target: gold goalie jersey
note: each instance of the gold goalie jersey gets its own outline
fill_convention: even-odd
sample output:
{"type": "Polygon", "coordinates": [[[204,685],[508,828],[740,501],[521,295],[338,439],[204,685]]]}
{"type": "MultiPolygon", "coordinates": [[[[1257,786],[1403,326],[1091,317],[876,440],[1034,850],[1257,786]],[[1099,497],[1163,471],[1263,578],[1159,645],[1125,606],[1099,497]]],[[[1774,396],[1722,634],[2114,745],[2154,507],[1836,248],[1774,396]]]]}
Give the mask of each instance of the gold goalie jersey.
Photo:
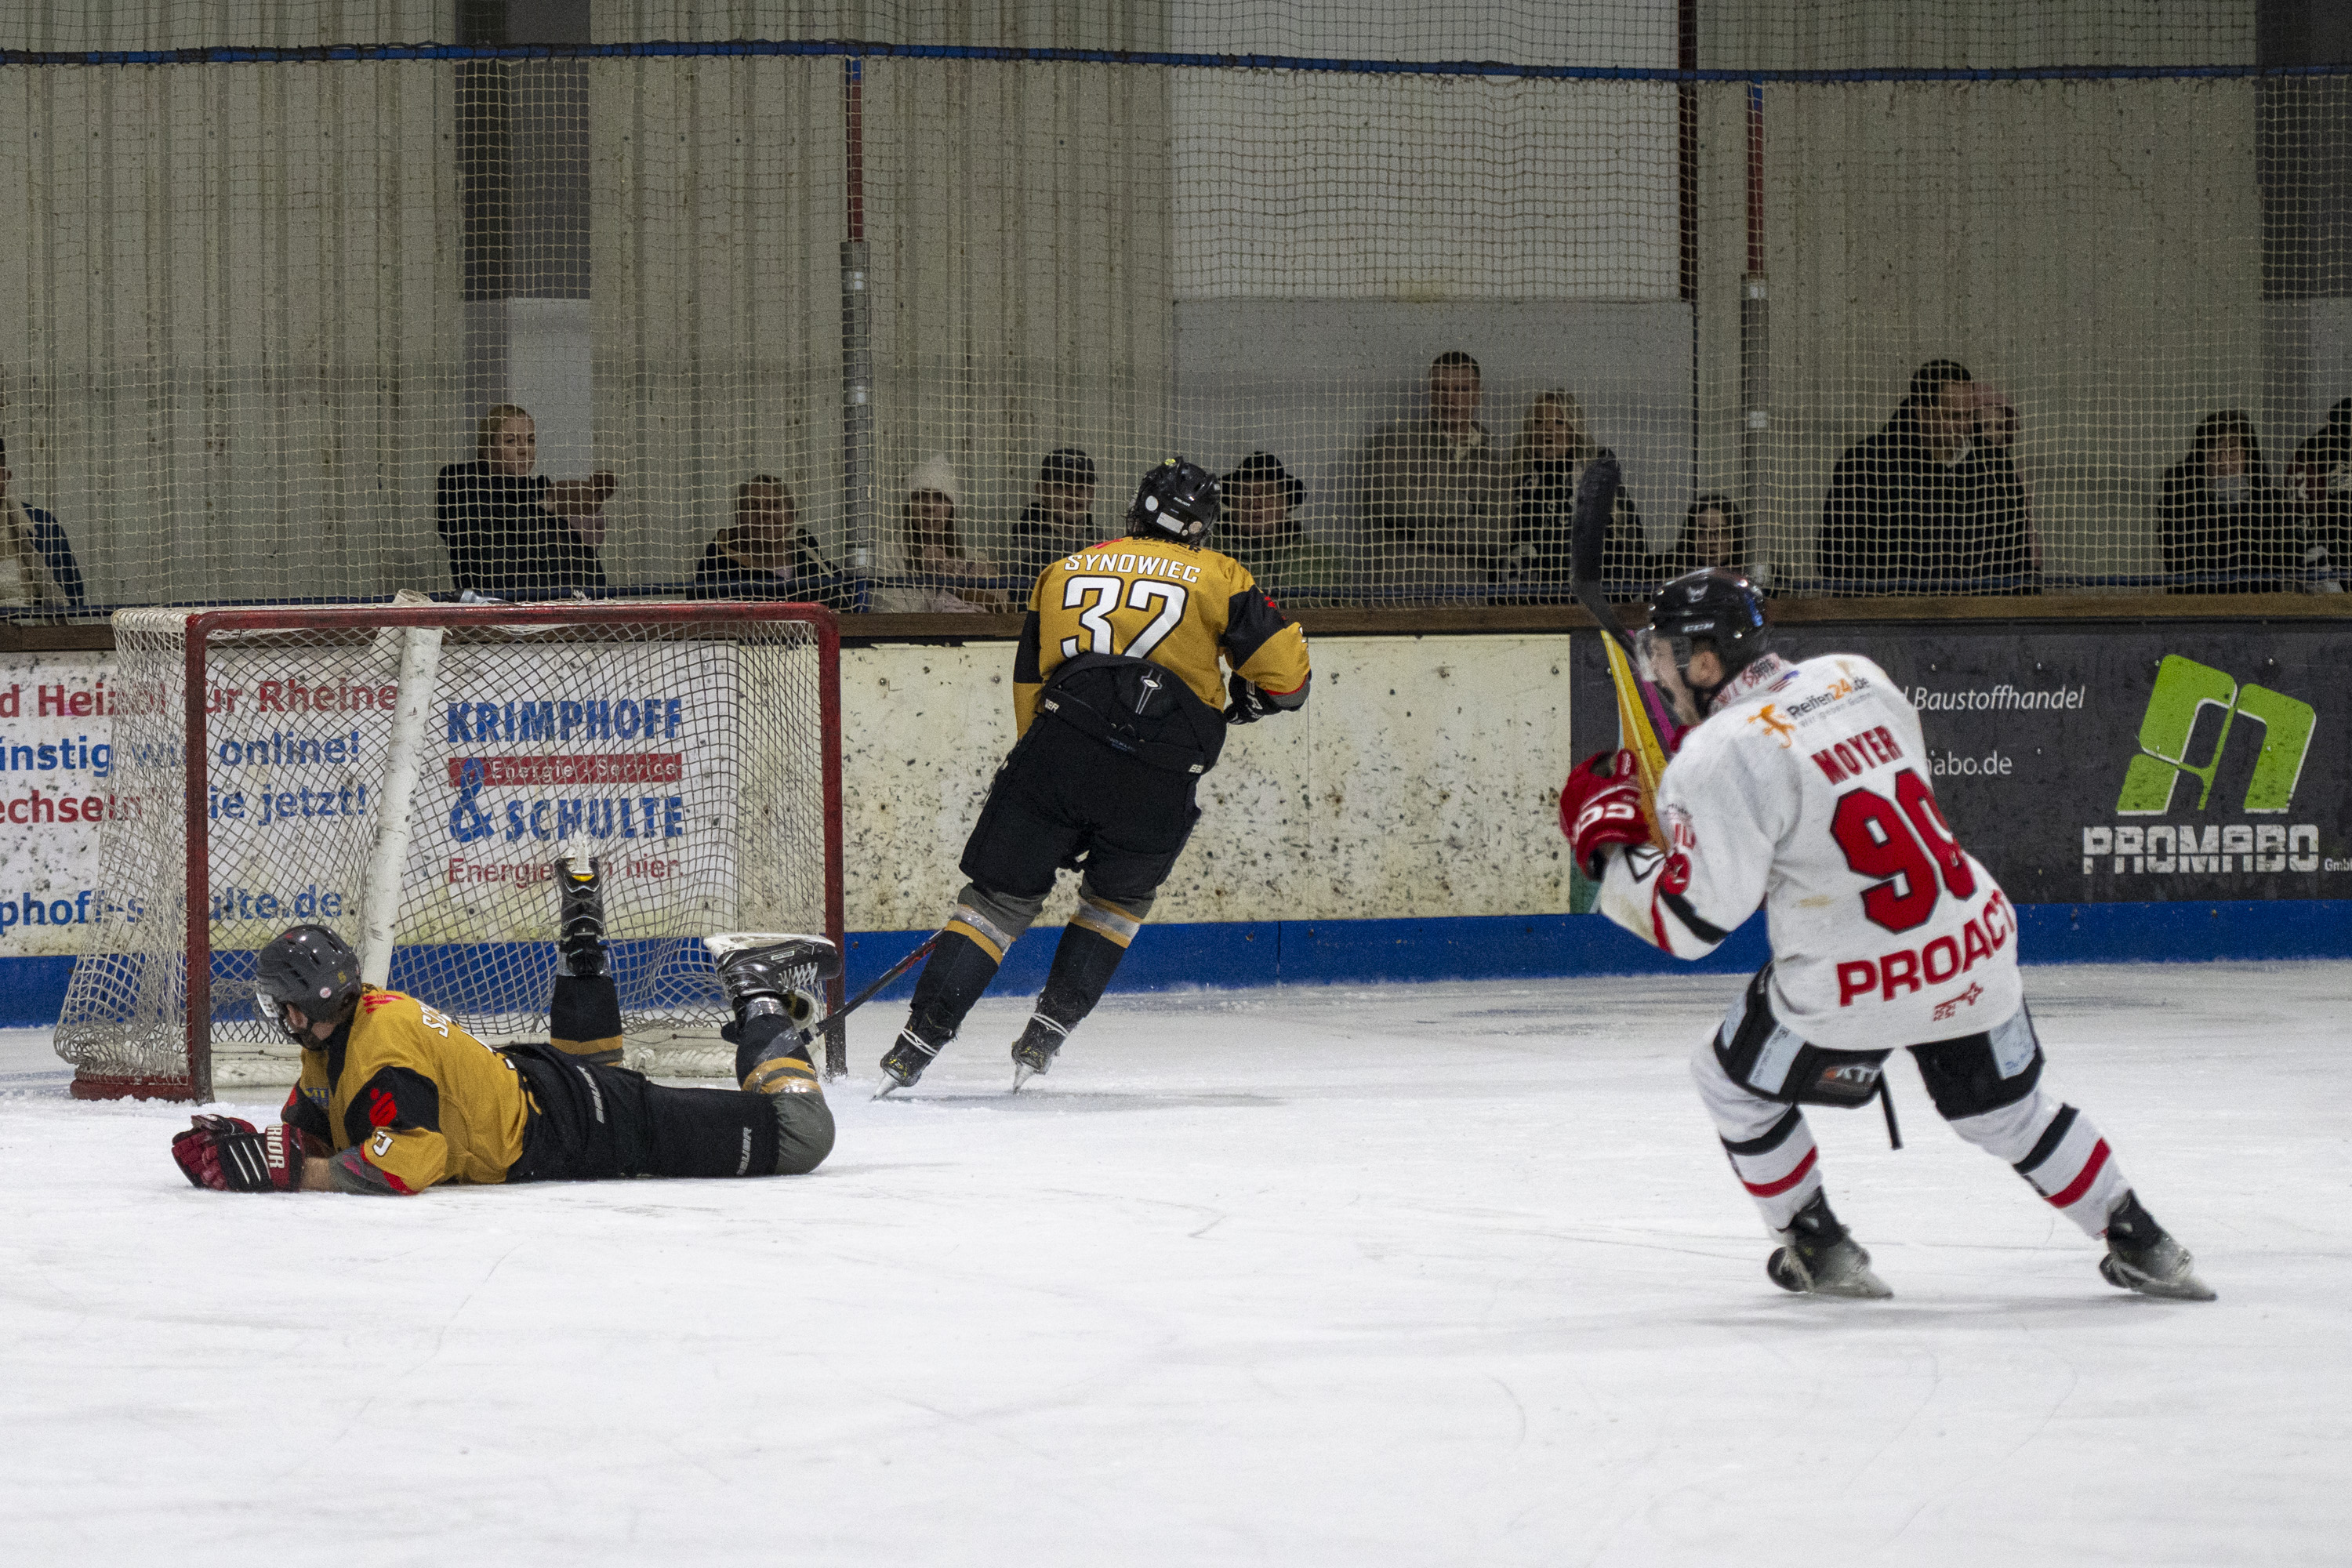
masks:
{"type": "Polygon", "coordinates": [[[351,1024],[320,1047],[303,1050],[301,1074],[282,1114],[283,1121],[332,1147],[332,1182],[341,1190],[410,1194],[440,1183],[499,1184],[522,1154],[530,1107],[520,1075],[509,1058],[460,1029],[447,1016],[400,992],[365,987],[351,1024]]]}
{"type": "Polygon", "coordinates": [[[1304,634],[1256,584],[1249,570],[1226,554],[1167,540],[1131,537],[1108,541],[1055,562],[1041,573],[1033,590],[1014,670],[1016,729],[1025,735],[1036,714],[1042,689],[1063,661],[1088,653],[1141,658],[1173,673],[1210,709],[1223,710],[1226,696],[1219,656],[1285,709],[1304,704],[1310,673],[1304,634]]]}

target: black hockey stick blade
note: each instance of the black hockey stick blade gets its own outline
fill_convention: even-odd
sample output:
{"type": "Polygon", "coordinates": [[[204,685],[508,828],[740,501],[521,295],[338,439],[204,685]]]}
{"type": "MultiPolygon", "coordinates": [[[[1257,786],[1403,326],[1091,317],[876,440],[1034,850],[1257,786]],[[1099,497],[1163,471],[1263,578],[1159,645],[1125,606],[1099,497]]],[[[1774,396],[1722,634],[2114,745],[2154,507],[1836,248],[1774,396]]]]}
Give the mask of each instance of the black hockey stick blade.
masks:
{"type": "Polygon", "coordinates": [[[1603,630],[1630,651],[1632,646],[1601,589],[1607,538],[1622,481],[1622,471],[1612,449],[1603,447],[1590,460],[1578,484],[1571,522],[1571,563],[1575,596],[1600,623],[1603,630]]]}

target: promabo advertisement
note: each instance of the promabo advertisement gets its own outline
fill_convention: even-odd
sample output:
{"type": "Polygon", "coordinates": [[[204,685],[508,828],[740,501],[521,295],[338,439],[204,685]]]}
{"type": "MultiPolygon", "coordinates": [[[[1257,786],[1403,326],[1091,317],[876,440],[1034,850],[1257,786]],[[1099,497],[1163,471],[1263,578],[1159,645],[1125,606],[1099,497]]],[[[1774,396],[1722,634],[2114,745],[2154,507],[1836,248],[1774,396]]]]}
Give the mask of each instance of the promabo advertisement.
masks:
{"type": "MultiPolygon", "coordinates": [[[[1959,837],[2019,903],[2336,898],[2352,896],[2352,702],[2341,682],[2352,631],[2336,625],[2179,623],[2084,630],[1905,625],[1778,628],[1775,647],[1790,658],[1855,652],[1879,664],[1920,712],[1933,789],[1959,837]]],[[[1577,637],[1579,754],[1613,740],[1613,709],[1597,638],[1577,637]]]]}

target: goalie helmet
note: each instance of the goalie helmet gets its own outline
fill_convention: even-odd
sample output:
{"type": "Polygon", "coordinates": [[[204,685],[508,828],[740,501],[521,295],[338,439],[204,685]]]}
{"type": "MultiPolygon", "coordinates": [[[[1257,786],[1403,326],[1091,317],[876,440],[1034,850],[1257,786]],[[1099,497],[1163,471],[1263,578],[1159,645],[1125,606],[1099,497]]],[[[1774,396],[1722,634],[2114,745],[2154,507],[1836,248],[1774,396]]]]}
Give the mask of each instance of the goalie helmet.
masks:
{"type": "Polygon", "coordinates": [[[1743,574],[1725,567],[1704,567],[1677,576],[1653,592],[1647,623],[1635,646],[1644,675],[1666,695],[1686,724],[1698,721],[1723,684],[1769,650],[1769,637],[1760,595],[1743,574]],[[1701,650],[1714,653],[1721,670],[1713,681],[1700,683],[1689,676],[1691,659],[1701,650]]]}
{"type": "Polygon", "coordinates": [[[288,1026],[284,1010],[289,1005],[299,1008],[312,1023],[336,1018],[362,989],[360,957],[335,932],[318,925],[301,925],[284,931],[260,950],[256,958],[256,1001],[260,1015],[300,1045],[316,1046],[316,1039],[288,1026]]]}
{"type": "Polygon", "coordinates": [[[1130,536],[1164,537],[1191,547],[1199,547],[1220,515],[1221,500],[1219,483],[1213,475],[1180,457],[1171,457],[1145,475],[1126,517],[1130,536]]]}

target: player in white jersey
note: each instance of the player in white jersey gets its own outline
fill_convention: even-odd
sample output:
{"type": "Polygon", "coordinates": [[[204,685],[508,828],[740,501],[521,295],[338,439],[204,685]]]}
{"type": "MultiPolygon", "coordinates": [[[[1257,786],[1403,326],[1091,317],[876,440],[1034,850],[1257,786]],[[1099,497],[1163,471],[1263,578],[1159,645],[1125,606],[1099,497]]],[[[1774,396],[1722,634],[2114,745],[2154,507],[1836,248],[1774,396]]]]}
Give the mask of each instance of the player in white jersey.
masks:
{"type": "Polygon", "coordinates": [[[1874,1297],[1890,1293],[1829,1206],[1802,1104],[1859,1107],[1884,1094],[1884,1061],[1895,1047],[1910,1048],[1937,1109],[1962,1137],[2009,1163],[2053,1206],[2108,1248],[2100,1270],[2116,1286],[2177,1299],[2210,1300],[2187,1253],[2145,1210],[2090,1118],[2042,1090],[2042,1055],[2021,993],[2014,910],[1989,872],[1959,846],[1936,804],[1917,713],[1879,667],[1858,656],[1832,655],[1791,664],[1769,652],[1760,599],[1742,576],[1717,567],[1684,574],[1656,591],[1638,647],[1644,672],[1692,728],[1660,780],[1654,807],[1669,848],[1655,848],[1641,808],[1630,752],[1600,753],[1577,767],[1563,788],[1560,817],[1579,864],[1600,883],[1599,910],[1639,937],[1680,958],[1705,956],[1762,904],[1774,955],[1693,1058],[1694,1074],[1732,1165],[1779,1244],[1767,1263],[1770,1279],[1790,1291],[1874,1297]]]}

